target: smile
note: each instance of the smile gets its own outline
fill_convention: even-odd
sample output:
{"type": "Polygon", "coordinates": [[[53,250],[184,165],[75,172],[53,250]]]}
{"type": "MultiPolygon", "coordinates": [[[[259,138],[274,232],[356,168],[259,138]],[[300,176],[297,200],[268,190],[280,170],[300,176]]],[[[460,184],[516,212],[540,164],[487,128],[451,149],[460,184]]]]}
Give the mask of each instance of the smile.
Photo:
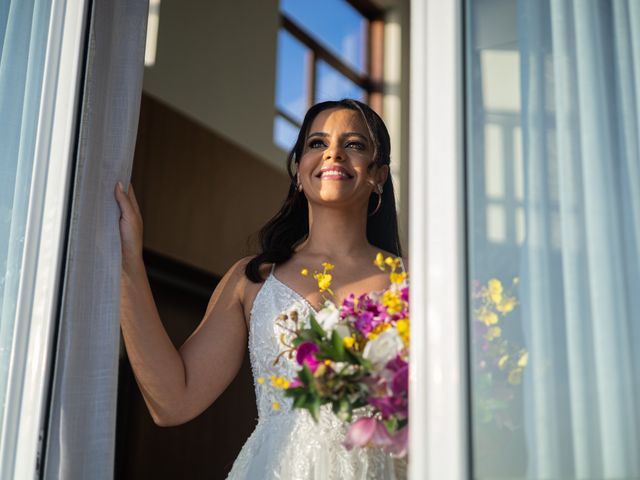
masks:
{"type": "Polygon", "coordinates": [[[330,167],[322,170],[316,177],[323,179],[340,180],[348,180],[354,177],[348,173],[344,168],[338,167],[330,167]]]}

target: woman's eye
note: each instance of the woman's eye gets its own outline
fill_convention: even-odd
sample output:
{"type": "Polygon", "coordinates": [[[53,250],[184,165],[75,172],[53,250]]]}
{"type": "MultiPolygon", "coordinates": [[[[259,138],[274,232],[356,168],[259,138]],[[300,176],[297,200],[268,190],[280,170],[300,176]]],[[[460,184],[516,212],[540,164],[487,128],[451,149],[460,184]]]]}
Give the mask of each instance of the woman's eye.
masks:
{"type": "Polygon", "coordinates": [[[320,140],[313,140],[308,144],[309,148],[317,148],[320,146],[324,146],[324,142],[320,140]]]}
{"type": "Polygon", "coordinates": [[[347,148],[348,147],[354,148],[358,150],[362,150],[366,147],[365,146],[363,143],[359,142],[350,142],[347,144],[347,148]]]}

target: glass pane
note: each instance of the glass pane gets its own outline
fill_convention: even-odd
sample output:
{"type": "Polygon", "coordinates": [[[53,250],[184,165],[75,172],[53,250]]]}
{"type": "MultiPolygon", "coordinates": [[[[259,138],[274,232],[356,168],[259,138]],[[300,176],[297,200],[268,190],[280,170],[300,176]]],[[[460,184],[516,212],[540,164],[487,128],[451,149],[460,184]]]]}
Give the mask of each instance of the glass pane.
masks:
{"type": "Polygon", "coordinates": [[[480,479],[640,479],[640,319],[640,180],[638,115],[625,107],[636,101],[640,85],[638,58],[630,56],[637,44],[640,23],[633,19],[631,4],[608,2],[552,2],[546,0],[467,1],[466,90],[467,105],[469,274],[472,393],[473,477],[480,479]]]}
{"type": "Polygon", "coordinates": [[[365,73],[366,69],[366,53],[368,21],[360,13],[344,0],[324,0],[320,2],[313,0],[281,0],[281,10],[303,29],[307,31],[320,43],[358,72],[365,73]]]}
{"type": "Polygon", "coordinates": [[[281,29],[278,35],[278,47],[276,89],[276,106],[302,123],[307,107],[306,57],[308,54],[309,50],[305,47],[286,31],[281,29]]]}
{"type": "Polygon", "coordinates": [[[0,20],[0,403],[0,424],[3,417],[6,387],[9,371],[18,294],[24,245],[38,116],[49,22],[50,1],[34,1],[31,8],[19,8],[16,2],[5,9],[4,16],[0,20]]]}
{"type": "Polygon", "coordinates": [[[323,61],[318,61],[316,75],[316,102],[331,100],[338,100],[344,98],[350,98],[363,101],[365,100],[365,91],[350,80],[323,61]]]}
{"type": "Polygon", "coordinates": [[[276,116],[274,123],[274,141],[276,145],[288,152],[293,148],[298,135],[299,128],[281,116],[276,116]]]}

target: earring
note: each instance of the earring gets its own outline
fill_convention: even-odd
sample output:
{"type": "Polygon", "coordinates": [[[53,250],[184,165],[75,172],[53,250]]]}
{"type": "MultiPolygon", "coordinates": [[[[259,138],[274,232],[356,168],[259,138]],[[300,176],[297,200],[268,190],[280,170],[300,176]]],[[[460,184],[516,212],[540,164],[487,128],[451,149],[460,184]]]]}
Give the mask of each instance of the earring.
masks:
{"type": "Polygon", "coordinates": [[[299,176],[296,176],[297,183],[296,188],[298,192],[302,192],[302,187],[303,189],[301,182],[299,180],[299,176]]]}
{"type": "Polygon", "coordinates": [[[382,196],[382,186],[380,185],[376,185],[377,189],[376,187],[377,192],[376,193],[378,197],[377,204],[377,205],[373,212],[370,213],[369,216],[372,216],[376,214],[379,210],[381,206],[382,196]]]}

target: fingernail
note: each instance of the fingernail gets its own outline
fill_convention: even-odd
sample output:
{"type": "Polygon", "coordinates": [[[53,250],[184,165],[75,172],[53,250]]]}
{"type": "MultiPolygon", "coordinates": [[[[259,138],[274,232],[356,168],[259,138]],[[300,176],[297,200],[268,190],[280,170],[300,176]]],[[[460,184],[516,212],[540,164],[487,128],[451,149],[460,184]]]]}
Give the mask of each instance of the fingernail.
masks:
{"type": "Polygon", "coordinates": [[[117,182],[118,187],[120,191],[123,191],[123,186],[121,182],[117,182]]]}

